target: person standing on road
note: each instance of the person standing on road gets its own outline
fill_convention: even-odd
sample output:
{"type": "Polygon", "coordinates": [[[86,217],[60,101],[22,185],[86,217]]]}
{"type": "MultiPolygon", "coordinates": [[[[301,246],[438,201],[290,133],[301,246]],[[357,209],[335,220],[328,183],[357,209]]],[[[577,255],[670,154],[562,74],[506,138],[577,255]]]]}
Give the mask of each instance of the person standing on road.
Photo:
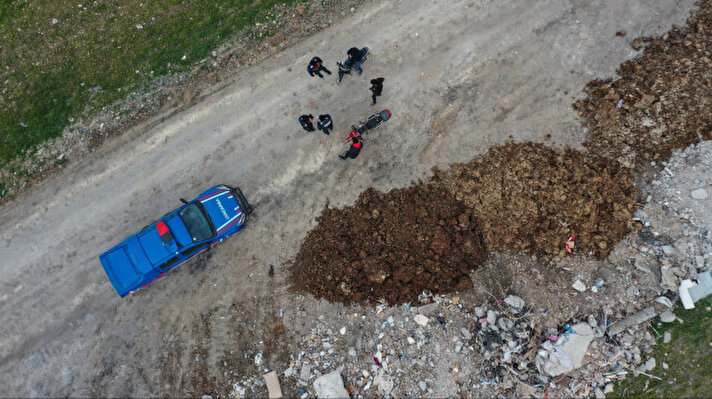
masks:
{"type": "Polygon", "coordinates": [[[315,129],[312,122],[314,117],[312,114],[308,114],[310,115],[301,115],[298,120],[302,127],[305,131],[310,132],[315,131],[315,129]]]}
{"type": "Polygon", "coordinates": [[[359,49],[355,47],[351,47],[347,52],[347,57],[346,64],[354,67],[359,73],[360,76],[363,71],[360,65],[362,60],[363,55],[359,49]]]}
{"type": "Polygon", "coordinates": [[[318,116],[317,128],[322,131],[326,134],[328,135],[330,134],[329,130],[334,128],[333,127],[333,122],[331,116],[328,114],[322,114],[318,116]]]}
{"type": "Polygon", "coordinates": [[[339,156],[340,159],[344,160],[348,158],[355,159],[358,155],[359,154],[362,147],[362,143],[360,141],[357,137],[352,138],[352,142],[351,146],[348,151],[344,154],[339,156]]]}
{"type": "Polygon", "coordinates": [[[315,55],[311,60],[307,67],[307,72],[308,70],[309,75],[313,77],[315,75],[323,79],[323,75],[321,75],[320,71],[323,71],[330,75],[332,74],[327,68],[323,66],[323,62],[322,59],[315,55]]]}
{"type": "Polygon", "coordinates": [[[370,91],[372,91],[372,104],[370,105],[375,105],[377,101],[376,102],[376,97],[381,95],[383,88],[383,83],[385,79],[382,77],[378,77],[380,78],[373,79],[369,82],[371,83],[370,91]]]}

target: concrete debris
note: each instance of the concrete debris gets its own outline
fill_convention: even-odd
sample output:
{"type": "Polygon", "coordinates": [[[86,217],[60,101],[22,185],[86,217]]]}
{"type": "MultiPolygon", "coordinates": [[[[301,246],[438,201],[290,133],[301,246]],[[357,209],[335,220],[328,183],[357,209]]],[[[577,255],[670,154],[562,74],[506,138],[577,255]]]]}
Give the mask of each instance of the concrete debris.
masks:
{"type": "Polygon", "coordinates": [[[637,373],[646,373],[653,370],[656,365],[656,359],[651,357],[636,370],[637,373]]]}
{"type": "Polygon", "coordinates": [[[299,378],[304,381],[309,381],[311,374],[311,368],[310,364],[307,364],[303,365],[300,372],[300,376],[299,378]]]}
{"type": "Polygon", "coordinates": [[[414,321],[419,325],[424,328],[428,325],[429,319],[428,317],[421,314],[419,314],[414,317],[414,321]]]}
{"type": "Polygon", "coordinates": [[[622,320],[612,324],[608,327],[607,332],[608,336],[613,336],[623,331],[632,326],[640,324],[655,317],[657,314],[653,306],[644,309],[622,320]]]}
{"type": "Polygon", "coordinates": [[[388,396],[392,390],[394,386],[393,378],[387,374],[384,369],[380,369],[375,377],[373,381],[373,385],[375,385],[383,396],[388,396]]]}
{"type": "Polygon", "coordinates": [[[668,310],[664,311],[660,314],[660,320],[664,323],[669,323],[674,322],[677,318],[674,313],[668,310]]]}
{"type": "Polygon", "coordinates": [[[660,296],[655,299],[656,302],[664,305],[669,308],[671,308],[673,305],[672,301],[668,298],[664,296],[660,296]]]}
{"type": "Polygon", "coordinates": [[[691,193],[691,197],[694,199],[699,200],[703,200],[707,198],[708,194],[706,190],[701,188],[690,191],[692,192],[691,193]]]}
{"type": "Polygon", "coordinates": [[[268,397],[271,399],[278,399],[283,397],[276,371],[272,371],[264,375],[265,382],[268,390],[268,397]]]}
{"type": "Polygon", "coordinates": [[[523,382],[519,382],[518,385],[518,395],[521,397],[530,397],[535,396],[535,395],[537,391],[536,387],[534,387],[530,385],[523,382]]]}
{"type": "Polygon", "coordinates": [[[586,286],[582,281],[578,280],[576,280],[572,285],[572,287],[576,290],[580,292],[582,292],[586,291],[586,286]]]}
{"type": "Polygon", "coordinates": [[[688,279],[686,279],[681,281],[678,289],[679,291],[679,296],[685,310],[686,309],[694,309],[694,302],[689,292],[689,289],[697,285],[688,279]]]}
{"type": "Polygon", "coordinates": [[[709,271],[701,273],[697,273],[697,285],[690,287],[688,291],[693,302],[695,303],[711,294],[712,294],[712,277],[709,271]]]}
{"type": "Polygon", "coordinates": [[[339,371],[335,370],[316,379],[313,384],[314,391],[319,398],[327,399],[331,398],[336,399],[349,397],[349,392],[345,389],[343,381],[339,371]]]}
{"type": "MultiPolygon", "coordinates": [[[[443,397],[462,396],[507,397],[582,397],[601,397],[612,393],[616,381],[628,374],[641,374],[657,380],[654,368],[665,369],[668,365],[651,357],[658,335],[661,343],[671,344],[673,335],[664,327],[657,333],[646,329],[652,321],[678,320],[671,311],[678,300],[680,286],[685,280],[690,284],[684,291],[693,305],[690,288],[696,297],[710,294],[703,289],[709,280],[709,268],[712,263],[712,233],[695,208],[706,204],[668,189],[671,183],[667,172],[657,177],[661,191],[652,192],[645,206],[635,213],[635,230],[621,242],[606,260],[587,270],[582,256],[564,257],[552,261],[560,282],[556,285],[542,285],[552,278],[536,262],[542,258],[527,256],[520,272],[525,284],[512,283],[499,292],[496,286],[484,286],[491,301],[473,303],[466,294],[459,297],[422,293],[415,303],[396,306],[379,305],[375,308],[359,308],[340,317],[315,319],[310,331],[305,329],[298,353],[293,353],[282,383],[295,386],[299,397],[322,397],[312,387],[315,382],[337,369],[343,377],[339,384],[351,397],[396,396],[443,397]]],[[[677,177],[684,176],[684,162],[669,166],[677,177]]],[[[712,146],[705,143],[708,156],[687,156],[696,159],[712,159],[712,146]]],[[[687,193],[703,184],[689,179],[691,187],[677,191],[687,193]]]]}
{"type": "Polygon", "coordinates": [[[627,296],[632,297],[638,296],[640,293],[638,288],[634,286],[631,286],[627,288],[626,293],[627,296]]]}
{"type": "Polygon", "coordinates": [[[417,312],[423,315],[430,315],[437,310],[437,309],[439,305],[438,303],[428,303],[430,304],[423,305],[417,308],[417,312]]]}
{"type": "Polygon", "coordinates": [[[521,312],[526,304],[524,300],[521,298],[517,296],[513,295],[508,295],[504,300],[504,301],[511,309],[517,313],[521,312]]]}

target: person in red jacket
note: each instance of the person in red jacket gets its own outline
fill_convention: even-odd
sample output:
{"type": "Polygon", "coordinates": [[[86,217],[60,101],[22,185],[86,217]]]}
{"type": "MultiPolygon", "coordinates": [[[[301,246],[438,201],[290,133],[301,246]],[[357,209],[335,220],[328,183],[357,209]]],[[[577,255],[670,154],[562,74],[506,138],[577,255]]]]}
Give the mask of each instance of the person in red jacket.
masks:
{"type": "Polygon", "coordinates": [[[359,154],[362,147],[362,144],[358,137],[353,137],[351,146],[348,151],[344,154],[339,156],[340,159],[344,160],[348,158],[355,159],[358,155],[359,154]]]}

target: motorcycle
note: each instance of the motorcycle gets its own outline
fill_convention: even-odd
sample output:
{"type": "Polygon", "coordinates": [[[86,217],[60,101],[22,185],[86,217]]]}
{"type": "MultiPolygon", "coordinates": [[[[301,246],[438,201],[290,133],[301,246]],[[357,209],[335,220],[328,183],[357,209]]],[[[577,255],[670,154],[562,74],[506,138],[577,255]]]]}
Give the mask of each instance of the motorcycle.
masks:
{"type": "MultiPolygon", "coordinates": [[[[350,76],[353,66],[349,58],[343,62],[345,63],[337,62],[338,70],[337,83],[341,81],[344,75],[349,74],[350,76]]],[[[363,64],[367,60],[370,49],[367,45],[361,49],[361,58],[360,63],[363,64]]]]}
{"type": "Polygon", "coordinates": [[[361,139],[364,133],[369,130],[373,129],[377,127],[382,123],[390,119],[392,114],[387,108],[377,113],[372,114],[367,118],[366,122],[359,122],[358,127],[353,125],[351,126],[352,130],[349,136],[345,141],[348,142],[355,138],[361,139]]]}

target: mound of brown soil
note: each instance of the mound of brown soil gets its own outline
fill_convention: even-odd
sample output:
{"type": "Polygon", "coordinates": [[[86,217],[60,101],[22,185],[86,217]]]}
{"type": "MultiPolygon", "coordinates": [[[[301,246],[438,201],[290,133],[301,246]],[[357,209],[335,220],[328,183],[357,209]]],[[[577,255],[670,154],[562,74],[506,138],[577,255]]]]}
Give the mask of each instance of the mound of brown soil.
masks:
{"type": "Polygon", "coordinates": [[[525,143],[500,146],[466,164],[456,164],[447,172],[436,172],[436,179],[440,180],[471,208],[483,233],[486,248],[491,251],[525,251],[536,254],[563,255],[565,241],[571,236],[575,236],[575,251],[586,254],[592,253],[599,258],[605,257],[613,247],[629,230],[629,222],[637,207],[635,199],[637,193],[631,173],[614,162],[597,159],[575,150],[559,152],[539,144],[525,143]]]}
{"type": "Polygon", "coordinates": [[[686,29],[675,27],[661,37],[636,39],[632,44],[635,50],[646,46],[643,56],[622,63],[617,72],[621,77],[614,81],[609,79],[590,82],[586,88],[587,98],[574,104],[589,130],[584,144],[592,153],[619,161],[626,166],[642,170],[652,161],[667,160],[674,149],[683,148],[702,139],[712,139],[712,57],[712,2],[707,1],[700,4],[699,12],[689,19],[686,29]]]}
{"type": "Polygon", "coordinates": [[[423,290],[441,293],[469,288],[473,285],[467,273],[486,259],[486,253],[470,209],[439,184],[421,185],[382,193],[369,189],[362,193],[355,205],[341,209],[325,209],[317,220],[318,224],[307,236],[291,268],[292,285],[332,301],[376,303],[383,298],[390,304],[414,301],[423,290]]]}

